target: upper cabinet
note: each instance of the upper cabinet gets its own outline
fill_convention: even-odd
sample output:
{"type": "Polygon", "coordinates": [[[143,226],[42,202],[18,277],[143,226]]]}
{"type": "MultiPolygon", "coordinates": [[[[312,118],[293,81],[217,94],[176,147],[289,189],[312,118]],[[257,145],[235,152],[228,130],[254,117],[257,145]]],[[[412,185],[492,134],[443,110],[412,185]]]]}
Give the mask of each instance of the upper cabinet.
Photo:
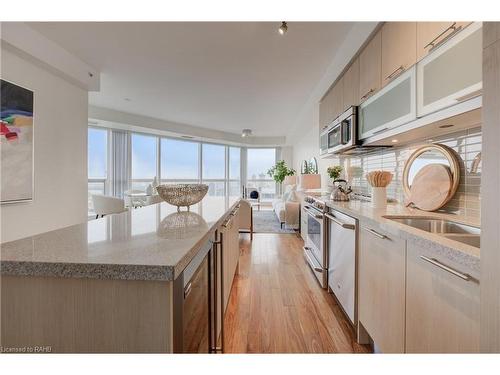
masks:
{"type": "Polygon", "coordinates": [[[381,68],[382,86],[384,86],[408,69],[416,63],[416,44],[417,22],[386,22],[381,29],[381,68]]]}
{"type": "Polygon", "coordinates": [[[320,132],[328,127],[331,123],[343,110],[343,80],[341,77],[337,82],[329,91],[325,96],[320,103],[320,127],[320,132]]]}
{"type": "Polygon", "coordinates": [[[328,116],[329,116],[328,112],[329,110],[327,101],[329,96],[325,96],[321,101],[319,104],[319,124],[320,132],[325,129],[326,129],[327,125],[328,116]]]}
{"type": "Polygon", "coordinates": [[[481,95],[482,81],[482,25],[479,21],[468,26],[454,37],[432,49],[428,55],[417,64],[417,115],[420,117],[430,113],[472,98],[481,95]]]}
{"type": "Polygon", "coordinates": [[[382,53],[381,46],[381,33],[379,30],[359,55],[359,102],[361,103],[381,88],[381,62],[382,58],[381,53],[382,53]]]}
{"type": "Polygon", "coordinates": [[[417,55],[417,61],[419,61],[434,49],[452,37],[471,22],[418,22],[416,26],[416,39],[417,47],[416,51],[417,55]]]}
{"type": "Polygon", "coordinates": [[[342,113],[344,105],[343,104],[343,78],[341,78],[337,82],[332,89],[332,116],[331,121],[332,121],[342,113]]]}
{"type": "Polygon", "coordinates": [[[358,133],[361,140],[387,131],[410,121],[416,119],[416,99],[415,101],[416,70],[414,66],[397,77],[381,90],[361,104],[359,107],[359,120],[358,124],[359,128],[358,133]]]}
{"type": "Polygon", "coordinates": [[[349,107],[353,106],[357,106],[359,103],[359,59],[356,59],[344,74],[342,79],[343,83],[343,110],[345,110],[349,107]]]}

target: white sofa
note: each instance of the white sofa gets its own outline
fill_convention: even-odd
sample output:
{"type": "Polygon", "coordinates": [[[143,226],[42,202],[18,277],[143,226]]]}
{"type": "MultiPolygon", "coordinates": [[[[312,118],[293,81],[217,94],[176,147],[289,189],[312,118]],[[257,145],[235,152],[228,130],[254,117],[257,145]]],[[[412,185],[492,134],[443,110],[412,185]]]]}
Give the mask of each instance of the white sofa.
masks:
{"type": "Polygon", "coordinates": [[[295,193],[296,185],[287,185],[284,192],[282,197],[272,201],[272,207],[280,222],[282,227],[284,226],[293,229],[298,229],[300,224],[300,220],[299,216],[300,212],[300,203],[297,198],[295,193]]]}

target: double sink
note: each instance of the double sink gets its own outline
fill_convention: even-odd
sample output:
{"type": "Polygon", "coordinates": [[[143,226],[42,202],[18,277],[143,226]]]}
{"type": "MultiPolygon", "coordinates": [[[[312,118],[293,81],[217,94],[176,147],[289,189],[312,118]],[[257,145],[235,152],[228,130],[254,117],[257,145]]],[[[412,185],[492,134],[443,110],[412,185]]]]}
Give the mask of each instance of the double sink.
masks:
{"type": "Polygon", "coordinates": [[[424,217],[392,216],[384,216],[384,218],[421,230],[439,235],[443,237],[469,245],[475,247],[480,248],[480,228],[455,222],[450,220],[424,217]]]}

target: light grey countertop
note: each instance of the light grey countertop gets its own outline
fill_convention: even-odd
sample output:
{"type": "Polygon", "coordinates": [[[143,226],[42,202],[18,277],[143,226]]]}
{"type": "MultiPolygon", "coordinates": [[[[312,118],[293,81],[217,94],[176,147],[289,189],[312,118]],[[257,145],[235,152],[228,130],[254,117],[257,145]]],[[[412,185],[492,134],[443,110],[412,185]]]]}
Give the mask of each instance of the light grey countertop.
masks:
{"type": "Polygon", "coordinates": [[[438,234],[429,232],[396,222],[384,217],[387,216],[419,216],[445,219],[460,223],[477,227],[480,227],[480,219],[467,217],[461,215],[436,212],[428,212],[406,207],[397,203],[388,203],[387,208],[377,209],[373,208],[370,202],[357,200],[353,200],[346,202],[338,202],[330,200],[329,195],[317,197],[324,201],[328,207],[358,219],[362,226],[373,225],[377,225],[382,229],[392,234],[411,242],[415,243],[428,249],[439,256],[451,261],[477,278],[479,278],[480,270],[480,249],[476,247],[444,237],[438,234]]]}
{"type": "Polygon", "coordinates": [[[205,197],[199,204],[192,206],[190,212],[177,213],[177,208],[164,202],[114,215],[108,215],[103,218],[2,244],[0,256],[0,270],[2,275],[37,276],[134,280],[157,280],[170,281],[178,277],[203,245],[208,241],[230,212],[239,203],[239,198],[205,197]]]}

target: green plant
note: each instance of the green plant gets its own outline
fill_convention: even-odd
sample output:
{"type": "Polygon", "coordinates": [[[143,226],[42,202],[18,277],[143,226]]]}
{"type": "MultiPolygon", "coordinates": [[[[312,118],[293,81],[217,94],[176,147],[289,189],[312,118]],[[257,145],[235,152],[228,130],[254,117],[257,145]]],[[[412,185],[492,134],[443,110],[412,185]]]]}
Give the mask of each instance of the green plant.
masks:
{"type": "Polygon", "coordinates": [[[288,168],[284,160],[281,160],[276,163],[276,165],[269,169],[267,172],[268,175],[273,178],[273,180],[280,184],[283,182],[286,176],[291,176],[295,174],[296,173],[294,169],[288,168]]]}
{"type": "Polygon", "coordinates": [[[338,179],[343,169],[341,166],[331,166],[333,167],[328,167],[327,172],[330,178],[334,180],[334,181],[338,179]]]}

